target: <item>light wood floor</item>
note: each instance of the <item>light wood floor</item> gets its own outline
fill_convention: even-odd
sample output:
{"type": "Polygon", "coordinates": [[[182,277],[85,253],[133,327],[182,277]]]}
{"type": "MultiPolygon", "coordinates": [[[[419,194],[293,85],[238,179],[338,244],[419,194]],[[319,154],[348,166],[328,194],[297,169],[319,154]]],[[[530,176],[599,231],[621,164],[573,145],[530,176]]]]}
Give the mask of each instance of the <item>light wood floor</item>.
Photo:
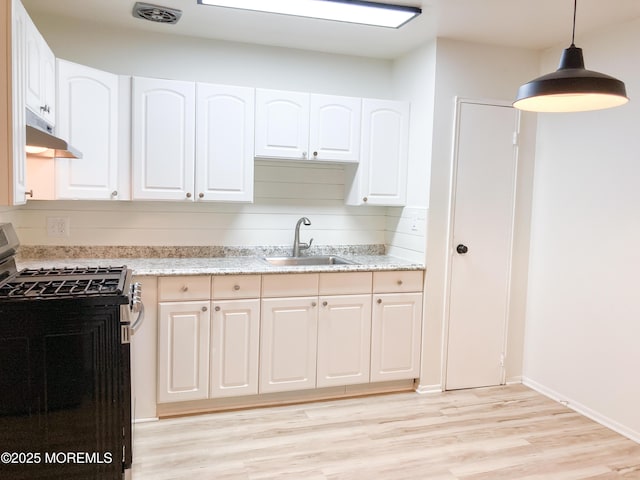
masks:
{"type": "Polygon", "coordinates": [[[474,480],[501,480],[640,479],[640,445],[521,385],[423,395],[404,393],[168,419],[135,425],[133,480],[266,479],[290,480],[343,479],[385,480],[389,479],[474,480]]]}

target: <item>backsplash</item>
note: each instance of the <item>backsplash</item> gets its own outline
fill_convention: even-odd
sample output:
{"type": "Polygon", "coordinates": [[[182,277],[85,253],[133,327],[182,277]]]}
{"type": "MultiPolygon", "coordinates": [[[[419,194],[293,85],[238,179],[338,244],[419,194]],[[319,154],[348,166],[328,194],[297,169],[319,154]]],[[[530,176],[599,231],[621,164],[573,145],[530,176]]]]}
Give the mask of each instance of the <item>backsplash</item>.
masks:
{"type": "Polygon", "coordinates": [[[300,217],[307,216],[313,225],[301,227],[300,238],[303,243],[314,237],[313,250],[318,251],[316,246],[386,246],[386,254],[424,263],[426,208],[393,208],[370,206],[353,207],[344,205],[344,167],[337,164],[298,164],[290,162],[257,161],[255,172],[255,196],[252,204],[130,201],[29,201],[26,206],[0,212],[0,221],[10,221],[14,224],[23,247],[61,247],[51,250],[43,250],[49,258],[56,251],[55,256],[98,257],[113,257],[109,250],[115,248],[122,252],[122,247],[154,248],[158,256],[216,256],[221,252],[239,251],[263,247],[289,249],[293,242],[295,224],[300,217]],[[47,230],[47,219],[53,217],[68,219],[69,230],[67,236],[51,236],[47,230]],[[86,255],[79,252],[86,248],[86,255]]]}

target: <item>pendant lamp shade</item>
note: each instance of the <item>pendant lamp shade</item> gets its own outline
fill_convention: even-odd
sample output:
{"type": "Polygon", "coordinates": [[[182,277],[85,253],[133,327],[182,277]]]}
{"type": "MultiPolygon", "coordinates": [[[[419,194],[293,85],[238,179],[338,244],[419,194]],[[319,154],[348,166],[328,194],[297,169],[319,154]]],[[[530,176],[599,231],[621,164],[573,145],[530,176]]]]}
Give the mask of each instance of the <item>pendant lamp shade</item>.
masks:
{"type": "MultiPolygon", "coordinates": [[[[555,72],[536,78],[520,87],[513,105],[517,109],[536,112],[576,112],[605,109],[619,106],[628,102],[625,85],[622,81],[608,75],[585,69],[582,49],[575,46],[572,41],[571,46],[563,51],[558,68],[555,72]]],[[[575,32],[575,6],[574,8],[574,34],[575,32]]]]}

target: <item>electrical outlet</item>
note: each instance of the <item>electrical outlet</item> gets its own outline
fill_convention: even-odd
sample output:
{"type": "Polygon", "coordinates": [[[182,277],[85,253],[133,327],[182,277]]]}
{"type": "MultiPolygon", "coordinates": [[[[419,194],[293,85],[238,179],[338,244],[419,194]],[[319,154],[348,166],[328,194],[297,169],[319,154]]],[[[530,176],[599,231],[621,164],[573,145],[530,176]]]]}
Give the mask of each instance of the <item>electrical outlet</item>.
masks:
{"type": "Polygon", "coordinates": [[[69,228],[70,222],[69,217],[47,217],[47,235],[50,237],[69,237],[69,228]]]}

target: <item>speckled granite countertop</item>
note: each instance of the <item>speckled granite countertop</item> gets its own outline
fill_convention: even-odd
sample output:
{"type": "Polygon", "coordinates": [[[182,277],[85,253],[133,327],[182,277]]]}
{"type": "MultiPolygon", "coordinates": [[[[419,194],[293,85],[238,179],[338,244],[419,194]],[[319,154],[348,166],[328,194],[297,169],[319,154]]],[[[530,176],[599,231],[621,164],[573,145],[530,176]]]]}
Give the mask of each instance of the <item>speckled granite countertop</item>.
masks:
{"type": "Polygon", "coordinates": [[[18,259],[18,269],[87,266],[114,266],[125,265],[133,270],[134,274],[142,276],[193,275],[269,274],[280,273],[337,272],[362,271],[419,270],[425,270],[425,265],[386,255],[380,249],[369,246],[315,248],[311,255],[337,255],[354,262],[354,264],[314,266],[273,266],[261,258],[265,256],[290,256],[287,248],[273,247],[226,249],[223,253],[204,250],[200,247],[161,247],[160,251],[143,247],[22,247],[18,259]]]}

